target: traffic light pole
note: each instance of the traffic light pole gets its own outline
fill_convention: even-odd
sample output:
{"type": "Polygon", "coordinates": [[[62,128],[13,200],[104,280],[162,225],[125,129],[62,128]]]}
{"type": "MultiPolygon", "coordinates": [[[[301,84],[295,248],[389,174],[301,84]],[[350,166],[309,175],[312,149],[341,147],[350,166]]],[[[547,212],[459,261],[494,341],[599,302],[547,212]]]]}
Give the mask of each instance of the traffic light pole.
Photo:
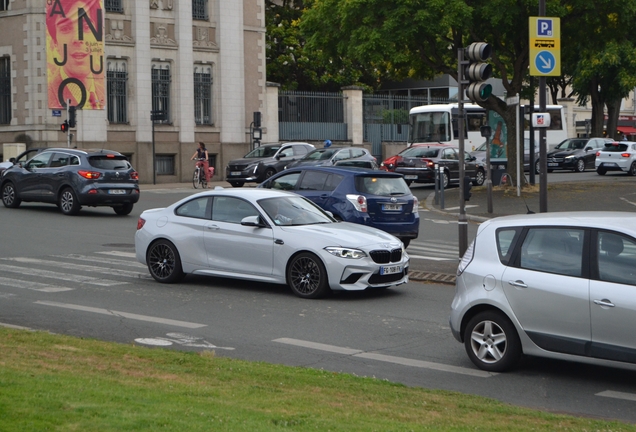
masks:
{"type": "Polygon", "coordinates": [[[465,173],[465,161],[464,157],[465,143],[464,137],[465,115],[463,103],[464,91],[464,69],[467,63],[464,60],[464,47],[458,48],[458,111],[459,155],[459,215],[458,219],[459,249],[459,260],[463,256],[468,246],[468,225],[465,209],[464,189],[465,189],[464,181],[465,173]]]}
{"type": "MultiPolygon", "coordinates": [[[[541,127],[539,131],[540,159],[540,212],[543,213],[548,211],[547,195],[547,150],[546,128],[541,127]]],[[[545,113],[546,111],[546,76],[540,76],[539,81],[539,96],[540,112],[545,113]]],[[[546,16],[546,4],[545,0],[539,0],[539,16],[546,16]]]]}
{"type": "MultiPolygon", "coordinates": [[[[69,110],[70,112],[71,101],[72,100],[68,99],[66,105],[66,117],[67,125],[70,119],[69,114],[70,116],[69,110]]],[[[70,148],[71,135],[70,130],[70,128],[67,132],[67,148],[70,148]]]]}

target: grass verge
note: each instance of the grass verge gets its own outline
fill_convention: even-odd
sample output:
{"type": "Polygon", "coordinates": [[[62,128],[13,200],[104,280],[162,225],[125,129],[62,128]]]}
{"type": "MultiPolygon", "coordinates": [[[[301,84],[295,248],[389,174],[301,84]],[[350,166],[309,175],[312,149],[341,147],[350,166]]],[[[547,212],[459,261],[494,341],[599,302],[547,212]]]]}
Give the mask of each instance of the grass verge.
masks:
{"type": "Polygon", "coordinates": [[[413,388],[380,380],[318,370],[243,361],[218,357],[211,351],[197,353],[124,345],[38,332],[0,328],[0,431],[281,431],[408,431],[412,430],[557,431],[636,431],[636,426],[617,422],[560,415],[515,407],[485,398],[457,393],[413,388]]]}

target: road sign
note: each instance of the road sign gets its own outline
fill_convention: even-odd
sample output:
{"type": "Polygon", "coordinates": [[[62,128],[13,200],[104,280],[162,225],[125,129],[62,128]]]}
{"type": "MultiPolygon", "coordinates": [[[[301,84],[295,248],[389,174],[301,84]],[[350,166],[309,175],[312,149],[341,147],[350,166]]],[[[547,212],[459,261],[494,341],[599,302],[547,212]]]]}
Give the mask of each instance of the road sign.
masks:
{"type": "Polygon", "coordinates": [[[561,76],[560,47],[560,18],[554,17],[529,17],[530,64],[530,76],[561,76]]]}

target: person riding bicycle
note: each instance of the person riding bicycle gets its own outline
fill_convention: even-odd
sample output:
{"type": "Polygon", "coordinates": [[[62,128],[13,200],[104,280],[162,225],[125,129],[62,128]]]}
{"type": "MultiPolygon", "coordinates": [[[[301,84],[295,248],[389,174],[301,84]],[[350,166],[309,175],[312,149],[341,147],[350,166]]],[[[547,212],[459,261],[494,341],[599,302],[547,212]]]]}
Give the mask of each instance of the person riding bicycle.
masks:
{"type": "Polygon", "coordinates": [[[202,167],[205,174],[205,179],[206,183],[210,184],[209,160],[208,152],[203,142],[199,142],[197,149],[191,158],[191,160],[197,160],[196,165],[202,167]]]}

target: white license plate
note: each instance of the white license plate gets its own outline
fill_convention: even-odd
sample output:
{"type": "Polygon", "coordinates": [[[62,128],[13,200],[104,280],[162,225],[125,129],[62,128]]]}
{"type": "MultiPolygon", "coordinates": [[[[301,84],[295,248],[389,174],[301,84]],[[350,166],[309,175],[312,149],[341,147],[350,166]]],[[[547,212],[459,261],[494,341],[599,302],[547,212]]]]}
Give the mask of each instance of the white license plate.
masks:
{"type": "Polygon", "coordinates": [[[380,275],[384,275],[400,273],[402,269],[400,265],[397,265],[393,266],[384,266],[380,267],[380,275]]]}
{"type": "Polygon", "coordinates": [[[409,180],[415,180],[419,177],[416,175],[404,175],[404,179],[409,180]]]}
{"type": "Polygon", "coordinates": [[[118,194],[116,195],[126,194],[126,190],[120,189],[112,189],[107,192],[110,194],[118,194]]]}
{"type": "Polygon", "coordinates": [[[547,164],[549,167],[553,167],[558,166],[558,163],[549,163],[547,164]]]}
{"type": "Polygon", "coordinates": [[[615,167],[618,165],[615,163],[609,163],[605,162],[604,164],[603,162],[603,166],[610,167],[615,167]]]}
{"type": "Polygon", "coordinates": [[[383,204],[382,207],[384,211],[401,211],[402,209],[402,205],[400,204],[383,204]]]}
{"type": "Polygon", "coordinates": [[[231,171],[230,174],[232,176],[239,176],[243,173],[239,171],[231,171]]]}

